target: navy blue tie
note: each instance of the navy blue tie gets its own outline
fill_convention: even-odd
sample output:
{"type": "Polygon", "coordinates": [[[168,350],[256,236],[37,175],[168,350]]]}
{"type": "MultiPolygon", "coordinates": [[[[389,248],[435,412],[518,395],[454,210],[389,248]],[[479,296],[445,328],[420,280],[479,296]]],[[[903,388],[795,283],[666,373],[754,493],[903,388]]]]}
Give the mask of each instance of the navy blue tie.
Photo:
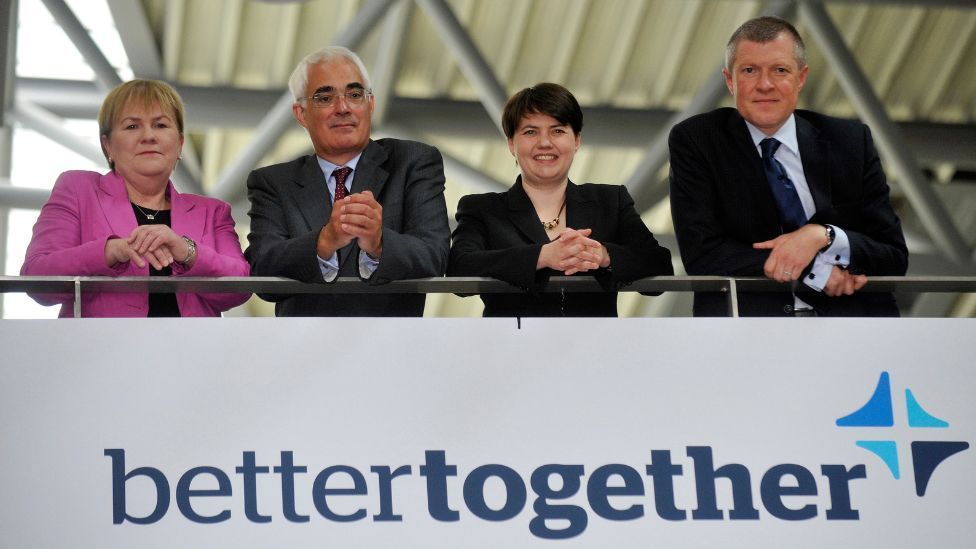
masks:
{"type": "Polygon", "coordinates": [[[794,184],[789,178],[782,164],[774,158],[775,153],[781,144],[776,138],[765,138],[760,143],[762,153],[763,165],[766,177],[778,206],[781,224],[784,232],[792,232],[806,224],[807,218],[794,184]]]}

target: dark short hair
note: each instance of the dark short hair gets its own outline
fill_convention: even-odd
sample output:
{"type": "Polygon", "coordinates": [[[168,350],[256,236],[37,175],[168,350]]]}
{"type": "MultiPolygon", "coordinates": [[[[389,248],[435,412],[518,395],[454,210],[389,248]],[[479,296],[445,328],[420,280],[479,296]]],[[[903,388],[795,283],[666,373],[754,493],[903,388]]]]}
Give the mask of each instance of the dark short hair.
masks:
{"type": "Polygon", "coordinates": [[[794,56],[799,68],[806,67],[805,46],[802,38],[795,27],[788,21],[779,17],[771,16],[761,16],[750,20],[742,24],[732,35],[727,43],[725,57],[725,68],[731,71],[734,64],[738,46],[741,41],[746,40],[753,42],[766,43],[776,40],[783,32],[792,36],[794,43],[794,56]]]}
{"type": "Polygon", "coordinates": [[[513,138],[520,122],[525,116],[532,114],[541,114],[550,116],[560,123],[570,125],[575,135],[580,135],[583,126],[582,111],[576,99],[570,91],[561,85],[553,83],[540,83],[532,87],[523,89],[511,97],[505,105],[502,115],[502,124],[504,133],[509,139],[513,138]]]}

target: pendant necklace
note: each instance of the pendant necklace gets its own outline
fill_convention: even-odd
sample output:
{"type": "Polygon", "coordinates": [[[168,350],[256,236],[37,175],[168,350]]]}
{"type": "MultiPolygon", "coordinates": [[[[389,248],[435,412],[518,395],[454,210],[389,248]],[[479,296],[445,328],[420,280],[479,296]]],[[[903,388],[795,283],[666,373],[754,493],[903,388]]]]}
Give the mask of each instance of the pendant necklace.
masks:
{"type": "MultiPolygon", "coordinates": [[[[159,214],[160,210],[153,211],[152,215],[148,213],[136,203],[132,202],[139,211],[141,213],[145,216],[147,220],[153,221],[155,218],[155,216],[159,214]]],[[[558,217],[557,220],[558,222],[558,217]]]]}
{"type": "Polygon", "coordinates": [[[560,216],[563,211],[565,207],[566,202],[565,197],[556,217],[550,221],[540,221],[546,231],[551,230],[558,226],[560,220],[560,216]]]}

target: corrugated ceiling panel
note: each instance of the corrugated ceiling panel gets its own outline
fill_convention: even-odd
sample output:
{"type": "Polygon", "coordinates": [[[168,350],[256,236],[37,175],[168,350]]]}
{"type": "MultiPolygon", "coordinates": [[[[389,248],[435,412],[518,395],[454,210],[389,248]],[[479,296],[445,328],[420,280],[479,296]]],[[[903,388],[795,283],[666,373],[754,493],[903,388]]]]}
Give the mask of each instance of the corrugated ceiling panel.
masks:
{"type": "Polygon", "coordinates": [[[702,83],[716,71],[720,71],[724,62],[724,52],[729,35],[733,32],[740,22],[755,15],[758,9],[756,4],[737,2],[707,2],[697,13],[695,19],[685,32],[672,38],[676,43],[685,43],[684,60],[676,65],[674,73],[675,80],[667,91],[660,106],[676,110],[684,108],[697,92],[702,83]]]}
{"type": "Polygon", "coordinates": [[[184,84],[206,86],[214,84],[218,55],[219,36],[222,31],[224,1],[196,2],[185,2],[182,24],[183,39],[179,46],[179,64],[177,72],[177,80],[184,84]]]}
{"type": "Polygon", "coordinates": [[[266,89],[281,87],[291,72],[285,68],[292,64],[295,57],[293,50],[295,42],[291,37],[295,36],[298,26],[301,9],[300,4],[287,4],[279,5],[260,2],[250,2],[245,5],[241,19],[241,31],[238,37],[238,46],[235,62],[236,68],[234,78],[234,85],[243,88],[266,89]]]}
{"type": "Polygon", "coordinates": [[[911,53],[904,58],[897,84],[885,100],[894,105],[907,104],[911,106],[906,118],[919,118],[950,122],[962,122],[965,98],[956,94],[950,83],[954,74],[961,73],[960,84],[965,85],[966,80],[972,81],[974,77],[973,57],[961,56],[961,49],[965,49],[964,42],[972,40],[975,13],[970,9],[966,14],[961,10],[944,9],[930,11],[911,53]]]}

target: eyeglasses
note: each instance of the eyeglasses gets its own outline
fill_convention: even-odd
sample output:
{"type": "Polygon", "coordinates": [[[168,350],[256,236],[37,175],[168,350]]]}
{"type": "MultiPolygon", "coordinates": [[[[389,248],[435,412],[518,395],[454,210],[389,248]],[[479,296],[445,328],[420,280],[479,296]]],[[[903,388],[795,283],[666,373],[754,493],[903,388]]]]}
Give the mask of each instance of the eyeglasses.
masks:
{"type": "Polygon", "coordinates": [[[311,96],[299,98],[299,101],[308,100],[313,107],[320,108],[330,108],[336,105],[339,97],[343,97],[348,105],[356,106],[361,105],[365,102],[368,97],[372,95],[372,90],[358,89],[339,94],[333,93],[318,93],[311,96]]]}

